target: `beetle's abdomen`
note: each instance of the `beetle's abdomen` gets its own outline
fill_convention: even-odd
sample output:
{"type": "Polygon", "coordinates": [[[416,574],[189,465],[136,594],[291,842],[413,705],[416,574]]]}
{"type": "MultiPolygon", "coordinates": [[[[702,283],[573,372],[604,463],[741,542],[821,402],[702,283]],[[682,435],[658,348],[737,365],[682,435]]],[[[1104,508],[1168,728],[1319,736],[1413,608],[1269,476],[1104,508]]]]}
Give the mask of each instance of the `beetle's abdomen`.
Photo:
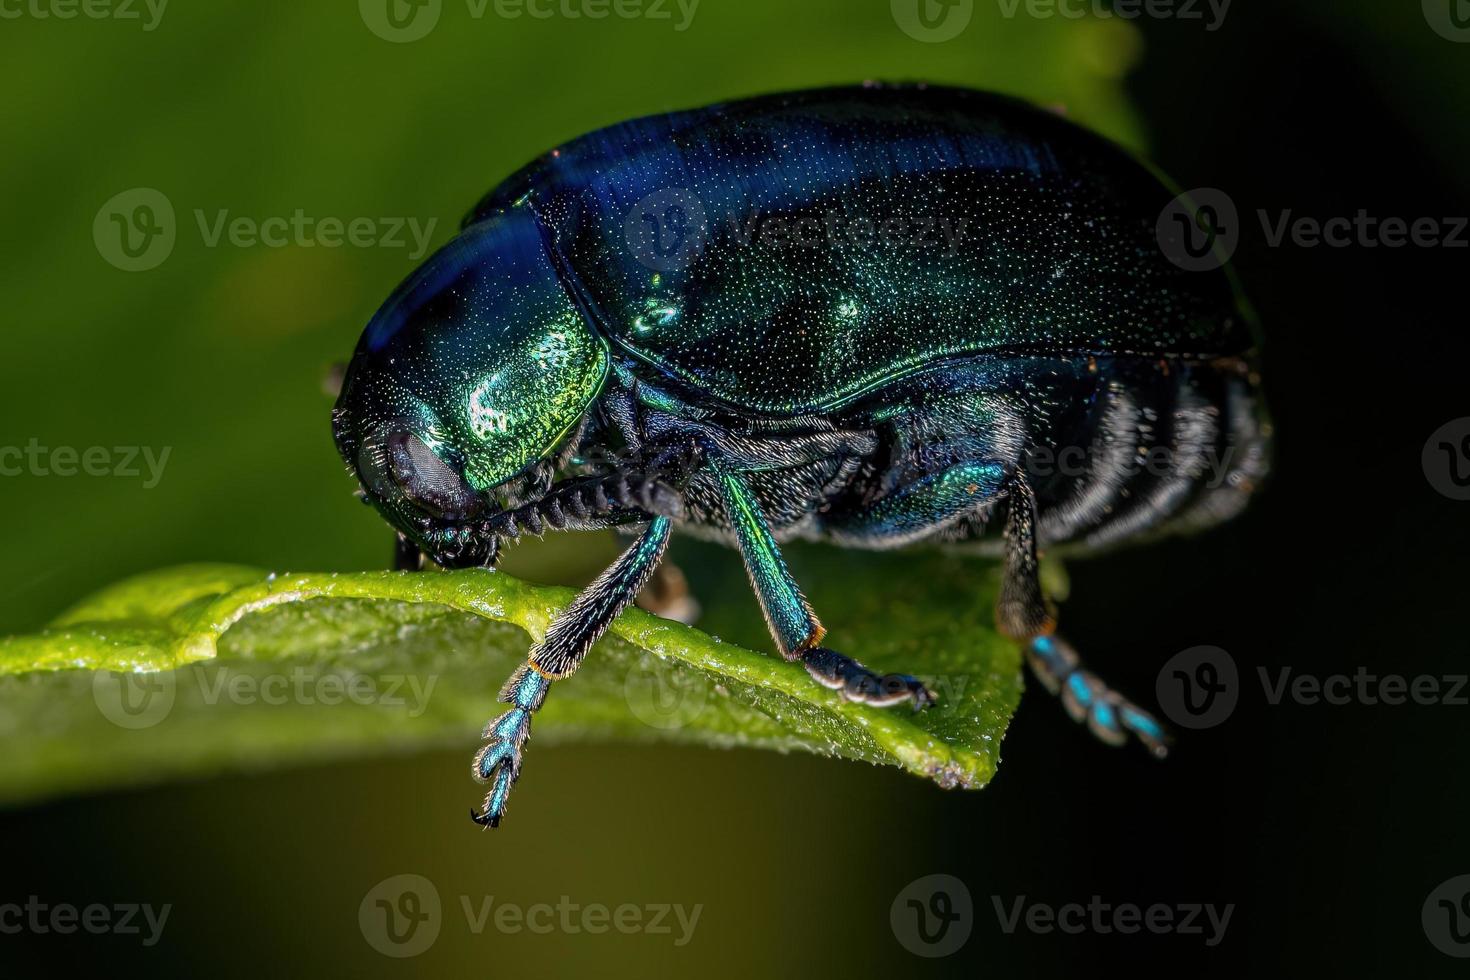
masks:
{"type": "MultiPolygon", "coordinates": [[[[1022,473],[1033,490],[1038,513],[1038,539],[1043,546],[1094,549],[1149,533],[1199,529],[1234,515],[1260,485],[1268,470],[1270,429],[1261,407],[1258,378],[1246,359],[1148,359],[1136,357],[981,356],[936,367],[856,404],[843,418],[845,424],[872,425],[882,441],[873,466],[848,488],[849,497],[836,508],[863,506],[914,481],[964,462],[998,462],[1009,472],[1022,473]]],[[[1008,504],[1002,496],[953,527],[935,529],[935,537],[952,541],[980,540],[982,549],[999,550],[997,515],[1008,504]]],[[[889,547],[888,542],[872,541],[870,547],[889,547]]]]}
{"type": "Polygon", "coordinates": [[[527,194],[551,231],[555,250],[600,329],[625,351],[710,398],[739,409],[779,416],[832,410],[873,389],[943,358],[983,353],[1213,357],[1239,354],[1251,344],[1224,272],[1190,273],[1170,264],[1155,242],[1155,222],[1172,192],[1148,170],[1108,142],[1041,110],[982,93],[911,87],[830,90],[754,100],[631,122],[579,138],[511,181],[484,205],[492,209],[527,194]]]}
{"type": "Polygon", "coordinates": [[[1150,533],[1196,530],[1237,514],[1266,476],[1269,464],[1270,427],[1262,409],[1258,378],[1249,362],[1235,357],[1201,361],[1122,358],[1088,365],[1094,382],[1087,398],[1072,402],[1070,411],[1038,428],[1040,439],[1031,446],[1024,464],[1036,493],[1039,513],[1038,537],[1043,544],[1099,548],[1150,533]]]}

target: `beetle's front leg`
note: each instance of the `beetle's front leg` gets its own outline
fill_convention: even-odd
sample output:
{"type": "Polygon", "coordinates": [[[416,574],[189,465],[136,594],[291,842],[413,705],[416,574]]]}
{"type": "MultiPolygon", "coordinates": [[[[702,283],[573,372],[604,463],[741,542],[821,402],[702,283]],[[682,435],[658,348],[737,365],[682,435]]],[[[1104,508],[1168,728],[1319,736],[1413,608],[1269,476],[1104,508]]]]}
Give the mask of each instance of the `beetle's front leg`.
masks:
{"type": "Polygon", "coordinates": [[[393,570],[398,571],[422,571],[424,557],[417,543],[401,532],[396,532],[393,562],[393,570]]]}
{"type": "Polygon", "coordinates": [[[877,674],[849,657],[819,645],[826,633],[786,566],[756,498],[738,474],[721,470],[716,471],[720,482],[725,512],[735,533],[744,563],[772,634],[784,658],[802,661],[811,675],[826,687],[841,691],[847,699],[886,707],[912,698],[915,711],[933,702],[935,696],[914,676],[903,674],[877,674]]]}
{"type": "Polygon", "coordinates": [[[575,672],[592,644],[605,633],[620,612],[633,601],[665,553],[672,523],[667,516],[654,517],[640,537],[551,623],[544,638],[532,648],[527,663],[514,673],[501,691],[500,700],[513,705],[509,711],[487,725],[483,735],[488,741],[474,759],[472,773],[477,780],[491,784],[481,811],[470,811],[473,819],[484,826],[499,826],[509,794],[520,773],[522,748],[530,732],[531,715],[541,707],[551,683],[575,672]]]}

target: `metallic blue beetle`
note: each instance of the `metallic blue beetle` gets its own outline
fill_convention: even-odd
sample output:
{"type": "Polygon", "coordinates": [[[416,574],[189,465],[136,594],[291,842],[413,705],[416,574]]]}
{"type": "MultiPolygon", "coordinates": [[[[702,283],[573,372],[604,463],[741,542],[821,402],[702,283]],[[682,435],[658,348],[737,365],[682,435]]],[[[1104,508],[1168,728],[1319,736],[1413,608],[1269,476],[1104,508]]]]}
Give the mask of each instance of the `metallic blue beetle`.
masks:
{"type": "Polygon", "coordinates": [[[501,541],[529,530],[625,527],[637,540],[557,618],[500,694],[511,710],[488,726],[473,774],[491,785],[477,822],[499,824],[535,711],[649,580],[675,526],[738,546],[780,654],[804,664],[816,682],[871,705],[928,704],[934,696],[910,675],[877,675],[823,644],[825,631],[783,562],[778,542],[799,537],[867,550],[948,541],[1000,554],[1005,569],[997,623],[1025,646],[1031,668],[1098,737],[1115,744],[1133,735],[1158,755],[1166,748],[1159,723],[1097,679],[1059,636],[1038,580],[1038,547],[1093,548],[1147,532],[1197,529],[1237,512],[1266,471],[1266,432],[1247,311],[1225,270],[1187,271],[1160,250],[1155,223],[1175,194],[1163,180],[1112,144],[1052,114],[994,95],[938,87],[869,85],[772,96],[626,122],[573,140],[514,174],[473,209],[461,233],[400,286],[366,328],[333,415],[336,443],[372,502],[399,533],[399,567],[493,565],[501,541]]]}

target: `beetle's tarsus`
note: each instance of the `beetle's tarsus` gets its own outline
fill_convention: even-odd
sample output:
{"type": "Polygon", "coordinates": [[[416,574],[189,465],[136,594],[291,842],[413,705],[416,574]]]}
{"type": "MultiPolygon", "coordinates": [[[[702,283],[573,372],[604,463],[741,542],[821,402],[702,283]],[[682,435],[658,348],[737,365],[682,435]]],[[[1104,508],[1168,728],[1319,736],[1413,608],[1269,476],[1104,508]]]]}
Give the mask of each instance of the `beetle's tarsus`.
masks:
{"type": "Polygon", "coordinates": [[[1168,753],[1170,738],[1163,726],[1151,715],[1112,689],[1095,674],[1083,666],[1070,644],[1055,635],[1034,636],[1026,645],[1026,657],[1033,674],[1054,694],[1058,695],[1068,713],[1075,721],[1086,724],[1090,732],[1104,743],[1116,746],[1124,744],[1131,733],[1155,758],[1165,758],[1168,753]]]}
{"type": "Polygon", "coordinates": [[[531,715],[543,702],[551,681],[523,665],[509,679],[500,694],[500,700],[512,705],[511,709],[486,725],[482,736],[489,741],[475,754],[472,766],[472,775],[476,780],[490,785],[481,810],[471,810],[472,819],[483,826],[497,827],[504,813],[510,792],[520,775],[522,748],[530,733],[531,715]]]}
{"type": "Polygon", "coordinates": [[[937,699],[933,692],[918,678],[905,674],[877,674],[851,658],[825,647],[814,647],[801,654],[803,662],[811,676],[824,686],[841,692],[844,699],[879,707],[893,706],[912,698],[914,711],[919,711],[935,703],[937,699]]]}

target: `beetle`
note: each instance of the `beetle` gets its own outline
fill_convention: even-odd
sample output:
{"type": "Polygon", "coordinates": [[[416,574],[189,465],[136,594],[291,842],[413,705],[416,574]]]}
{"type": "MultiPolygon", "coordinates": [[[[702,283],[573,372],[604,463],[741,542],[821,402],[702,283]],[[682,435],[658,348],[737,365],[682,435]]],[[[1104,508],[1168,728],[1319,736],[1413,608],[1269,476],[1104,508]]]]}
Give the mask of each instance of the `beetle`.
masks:
{"type": "Polygon", "coordinates": [[[1107,686],[1060,636],[1037,573],[1040,548],[1092,550],[1129,538],[1208,526],[1238,511],[1267,472],[1269,429],[1260,397],[1254,318],[1224,264],[1192,270],[1166,256],[1155,229],[1176,193],[1163,178],[1111,142],[1050,112],[1001,95],[936,86],[867,84],[767,96],[629,121],[582,136],[536,159],[483,197],[452,240],[405,280],[370,321],[349,365],[333,416],[334,442],[371,503],[396,530],[398,568],[494,566],[502,543],[524,533],[616,527],[637,537],[555,620],[499,694],[510,709],[487,726],[472,774],[490,787],[475,821],[497,827],[519,773],[533,713],[651,578],[675,527],[737,548],[780,654],[844,697],[874,705],[930,705],[935,695],[911,674],[878,674],[824,644],[826,632],[782,559],[781,542],[805,538],[860,550],[947,543],[999,556],[1004,580],[995,611],[1000,630],[1022,643],[1031,669],[1103,741],[1135,740],[1162,756],[1168,739],[1157,719],[1107,686]]]}

